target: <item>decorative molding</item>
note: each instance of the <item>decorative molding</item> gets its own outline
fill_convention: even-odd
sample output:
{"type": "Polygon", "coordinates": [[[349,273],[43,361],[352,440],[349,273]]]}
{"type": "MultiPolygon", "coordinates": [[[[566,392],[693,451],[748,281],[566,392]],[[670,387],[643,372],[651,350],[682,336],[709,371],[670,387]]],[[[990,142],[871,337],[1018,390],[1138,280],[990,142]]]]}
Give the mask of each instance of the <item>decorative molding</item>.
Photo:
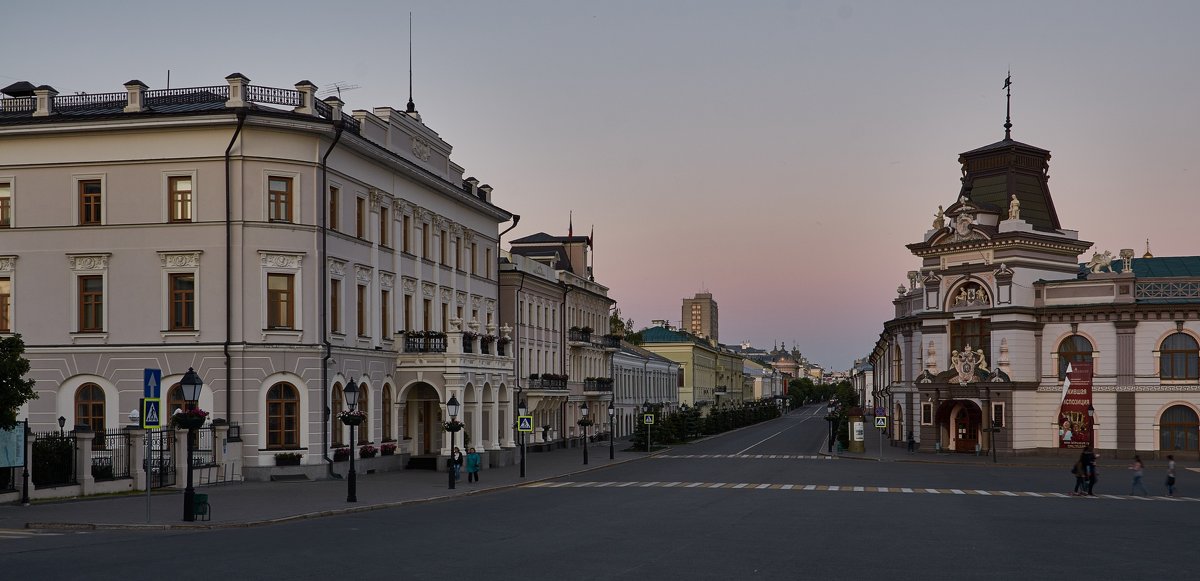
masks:
{"type": "Polygon", "coordinates": [[[414,293],[416,289],[416,285],[417,283],[416,279],[408,277],[402,277],[402,287],[405,293],[414,293]]]}
{"type": "Polygon", "coordinates": [[[465,229],[463,234],[465,243],[469,243],[474,242],[476,236],[474,231],[469,229],[465,229]]]}
{"type": "Polygon", "coordinates": [[[12,255],[7,256],[0,256],[0,272],[12,272],[15,267],[15,262],[18,256],[12,255]]]}
{"type": "Polygon", "coordinates": [[[422,290],[424,297],[430,299],[434,298],[436,291],[436,287],[431,283],[425,282],[427,283],[422,283],[422,290]]]}
{"type": "Polygon", "coordinates": [[[413,136],[412,141],[412,151],[415,156],[423,161],[429,161],[431,154],[431,148],[429,143],[422,138],[413,136]]]}
{"type": "Polygon", "coordinates": [[[464,306],[467,304],[468,293],[459,291],[457,294],[456,301],[457,299],[457,305],[464,306]]]}
{"type": "Polygon", "coordinates": [[[495,307],[496,305],[495,300],[489,298],[486,302],[486,312],[490,313],[495,311],[495,307]]]}
{"type": "Polygon", "coordinates": [[[374,189],[369,190],[369,197],[370,203],[372,207],[376,207],[381,206],[384,198],[383,194],[380,190],[374,189]]]}
{"type": "Polygon", "coordinates": [[[440,291],[440,298],[442,302],[447,303],[451,301],[451,289],[443,288],[440,291]]]}
{"type": "Polygon", "coordinates": [[[446,218],[439,215],[434,215],[432,218],[432,222],[434,227],[440,230],[447,229],[450,222],[446,218]]]}
{"type": "Polygon", "coordinates": [[[200,257],[201,251],[194,251],[192,252],[159,252],[160,263],[163,268],[199,268],[200,257]]]}
{"type": "Polygon", "coordinates": [[[395,198],[393,202],[393,205],[398,213],[404,215],[412,215],[414,211],[414,207],[413,204],[403,199],[395,198]]]}
{"type": "Polygon", "coordinates": [[[328,268],[329,274],[338,277],[345,277],[345,272],[346,262],[335,258],[328,258],[328,268]]]}
{"type": "MultiPolygon", "coordinates": [[[[1092,389],[1093,393],[1100,392],[1132,392],[1155,393],[1200,393],[1200,383],[1192,384],[1175,384],[1135,385],[1097,385],[1093,384],[1092,389]]],[[[1061,385],[1051,385],[1040,385],[1036,391],[1040,393],[1061,393],[1061,385]]]]}
{"type": "Polygon", "coordinates": [[[355,265],[355,275],[356,281],[360,284],[369,284],[372,279],[372,270],[369,266],[355,265]]]}
{"type": "Polygon", "coordinates": [[[273,252],[259,251],[262,267],[296,270],[301,269],[302,260],[305,254],[289,254],[273,252]]]}
{"type": "Polygon", "coordinates": [[[471,301],[472,307],[477,310],[480,308],[481,302],[481,296],[472,296],[471,301]]]}
{"type": "Polygon", "coordinates": [[[383,289],[390,289],[394,288],[395,275],[391,273],[384,272],[380,272],[380,287],[383,289]]]}
{"type": "Polygon", "coordinates": [[[108,263],[111,253],[100,253],[96,254],[68,254],[67,257],[72,271],[79,272],[93,272],[106,271],[108,268],[108,263]]]}

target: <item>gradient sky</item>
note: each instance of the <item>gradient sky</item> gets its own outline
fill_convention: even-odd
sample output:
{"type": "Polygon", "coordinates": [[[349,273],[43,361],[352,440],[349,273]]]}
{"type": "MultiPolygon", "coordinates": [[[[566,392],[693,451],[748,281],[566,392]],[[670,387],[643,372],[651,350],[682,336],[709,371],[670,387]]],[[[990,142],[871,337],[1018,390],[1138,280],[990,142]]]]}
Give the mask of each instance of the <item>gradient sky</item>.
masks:
{"type": "Polygon", "coordinates": [[[1200,135],[1199,2],[841,2],[523,1],[309,2],[282,2],[138,2],[8,2],[0,42],[0,83],[27,80],[67,92],[111,92],[133,77],[161,89],[170,68],[172,87],[222,84],[227,73],[242,72],[256,84],[286,88],[304,78],[324,87],[339,80],[361,86],[342,95],[350,108],[403,107],[407,99],[407,11],[414,11],[415,101],[426,123],[455,147],[453,159],[496,189],[495,202],[523,218],[509,238],[542,231],[565,236],[571,210],[577,235],[595,225],[595,275],[639,326],[659,317],[678,321],[682,299],[706,288],[719,301],[721,341],[795,344],[814,362],[840,370],[869,351],[891,312],[895,289],[919,263],[903,246],[921,240],[938,206],[953,203],[959,189],[957,154],[1003,138],[1005,73],[1013,70],[1013,138],[1052,151],[1050,187],[1061,221],[1102,250],[1143,249],[1148,236],[1156,256],[1197,255],[1197,140],[1200,135]]]}

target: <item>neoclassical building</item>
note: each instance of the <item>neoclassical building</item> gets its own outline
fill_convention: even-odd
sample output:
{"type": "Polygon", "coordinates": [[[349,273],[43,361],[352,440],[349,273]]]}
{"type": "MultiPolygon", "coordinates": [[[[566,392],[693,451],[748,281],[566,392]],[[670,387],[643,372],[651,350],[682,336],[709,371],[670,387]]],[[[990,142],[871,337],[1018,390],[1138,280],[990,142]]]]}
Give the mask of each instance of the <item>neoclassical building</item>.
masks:
{"type": "Polygon", "coordinates": [[[335,421],[349,380],[361,385],[359,409],[369,414],[357,439],[375,443],[394,442],[402,454],[434,456],[447,454],[449,441],[442,429],[448,397],[458,397],[473,444],[495,454],[512,445],[512,357],[498,348],[509,332],[498,325],[498,226],[513,216],[492,202],[492,193],[450,159],[451,147],[424,123],[410,100],[406,110],[343,111],[339,98],[316,99],[316,86],[305,80],[288,89],[258,86],[239,73],[214,86],[155,90],[131,80],[122,92],[60,95],[51,87],[14,86],[0,103],[0,333],[22,333],[39,395],[21,411],[37,432],[58,428],[57,417],[101,431],[122,426],[142,395],[143,368],[161,368],[168,391],[190,366],[205,380],[199,406],[232,425],[227,455],[243,463],[247,477],[267,471],[280,451],[300,452],[306,465],[327,463],[332,449],[346,441],[345,428],[335,421]]]}
{"type": "Polygon", "coordinates": [[[911,430],[924,451],[1027,453],[1063,450],[1091,443],[1101,449],[1150,455],[1197,450],[1197,420],[1200,407],[1200,257],[1153,257],[1148,250],[1139,258],[1131,248],[1098,252],[1060,221],[1048,187],[1050,151],[1013,140],[1007,126],[1004,140],[960,154],[962,188],[947,206],[938,206],[931,229],[907,248],[920,261],[894,299],[895,317],[885,323],[868,361],[875,405],[885,406],[892,418],[890,433],[895,440],[904,440],[911,430]],[[1089,362],[1093,371],[1090,393],[1077,381],[1068,396],[1063,382],[1070,362],[1089,362]],[[1064,413],[1063,401],[1080,407],[1064,413]],[[1092,432],[1088,442],[1072,436],[1092,432]]]}

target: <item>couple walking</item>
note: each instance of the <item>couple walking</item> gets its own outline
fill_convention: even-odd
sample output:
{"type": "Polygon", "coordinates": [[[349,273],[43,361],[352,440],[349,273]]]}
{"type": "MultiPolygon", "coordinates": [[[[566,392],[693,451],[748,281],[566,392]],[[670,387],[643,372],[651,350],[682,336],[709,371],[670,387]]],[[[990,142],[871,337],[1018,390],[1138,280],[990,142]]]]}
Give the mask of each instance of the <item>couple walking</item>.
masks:
{"type": "MultiPolygon", "coordinates": [[[[1133,471],[1133,480],[1132,484],[1131,495],[1135,495],[1140,490],[1143,496],[1148,496],[1149,494],[1145,487],[1143,482],[1144,474],[1144,466],[1139,456],[1135,455],[1134,460],[1129,469],[1133,471]]],[[[1176,465],[1173,455],[1168,455],[1167,473],[1166,484],[1168,497],[1174,497],[1176,477],[1176,465]]]]}
{"type": "Polygon", "coordinates": [[[1091,446],[1086,446],[1071,471],[1075,476],[1076,480],[1075,487],[1072,496],[1095,496],[1093,490],[1098,478],[1097,477],[1096,461],[1098,457],[1092,450],[1091,446]]]}
{"type": "Polygon", "coordinates": [[[460,472],[465,462],[468,478],[468,482],[479,482],[479,472],[481,464],[481,457],[474,447],[469,447],[465,459],[460,448],[454,446],[451,456],[450,462],[454,475],[456,481],[460,479],[460,472]]]}

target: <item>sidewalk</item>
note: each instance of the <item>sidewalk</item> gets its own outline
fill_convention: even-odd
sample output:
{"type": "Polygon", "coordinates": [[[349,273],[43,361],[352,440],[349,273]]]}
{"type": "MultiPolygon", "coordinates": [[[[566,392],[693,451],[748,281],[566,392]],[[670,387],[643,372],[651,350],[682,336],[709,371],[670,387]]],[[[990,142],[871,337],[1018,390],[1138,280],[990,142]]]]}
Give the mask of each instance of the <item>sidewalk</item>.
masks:
{"type": "Polygon", "coordinates": [[[608,442],[595,442],[589,449],[589,465],[583,466],[582,448],[559,449],[546,453],[527,454],[527,478],[520,478],[519,465],[481,470],[479,483],[468,484],[465,472],[454,490],[449,490],[447,473],[438,471],[412,470],[357,475],[357,503],[346,502],[348,488],[346,480],[229,483],[195,488],[197,493],[208,494],[212,510],[211,521],[183,522],[183,492],[179,488],[151,494],[149,523],[144,492],[138,494],[40,503],[29,506],[11,505],[0,506],[0,528],[149,529],[200,529],[256,526],[426,502],[505,489],[532,482],[560,477],[645,458],[646,452],[622,452],[630,443],[618,440],[615,460],[609,460],[608,442]]]}

